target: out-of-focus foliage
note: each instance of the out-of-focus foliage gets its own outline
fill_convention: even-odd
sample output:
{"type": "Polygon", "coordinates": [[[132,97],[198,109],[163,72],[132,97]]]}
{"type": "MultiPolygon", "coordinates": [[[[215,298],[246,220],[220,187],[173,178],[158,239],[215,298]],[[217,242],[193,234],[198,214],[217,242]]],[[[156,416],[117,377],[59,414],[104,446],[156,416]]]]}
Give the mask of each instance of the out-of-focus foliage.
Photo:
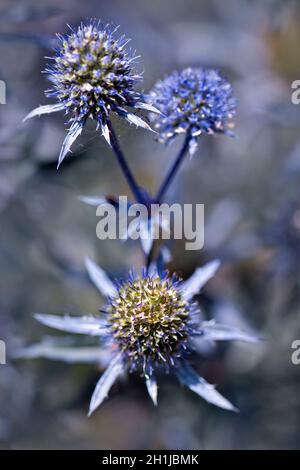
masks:
{"type": "MultiPolygon", "coordinates": [[[[300,338],[300,225],[299,221],[300,167],[300,107],[291,103],[291,81],[300,79],[299,38],[300,5],[296,0],[270,1],[208,0],[123,1],[27,0],[23,2],[3,0],[0,7],[0,51],[2,59],[0,78],[7,84],[7,105],[0,105],[0,338],[6,340],[9,354],[25,344],[39,340],[46,330],[32,319],[32,312],[65,313],[96,313],[100,307],[99,297],[84,273],[84,257],[92,256],[114,277],[144,262],[135,242],[99,241],[95,233],[96,223],[95,208],[86,206],[76,197],[82,194],[130,194],[109,148],[91,126],[57,173],[56,163],[64,133],[63,116],[55,115],[21,124],[22,119],[32,108],[45,103],[43,91],[47,85],[42,73],[55,33],[65,33],[66,23],[75,24],[92,16],[120,25],[140,54],[144,73],[144,90],[148,91],[159,78],[173,70],[191,66],[217,68],[231,81],[238,104],[235,132],[237,139],[200,137],[198,154],[191,160],[187,159],[168,195],[168,201],[205,204],[205,248],[199,253],[184,251],[184,243],[177,241],[173,244],[174,257],[170,267],[186,278],[200,265],[209,259],[220,257],[223,263],[220,271],[199,297],[205,318],[214,317],[222,322],[260,332],[266,339],[262,345],[208,345],[203,351],[204,359],[197,369],[210,383],[219,383],[219,390],[242,410],[237,416],[212,408],[167,378],[160,384],[160,406],[155,408],[145,396],[144,383],[137,377],[131,376],[129,384],[116,384],[122,393],[111,392],[111,399],[91,418],[86,417],[89,398],[100,372],[95,366],[64,364],[53,361],[12,361],[8,356],[8,364],[0,367],[0,447],[23,448],[291,448],[299,447],[300,369],[291,362],[291,342],[300,338]]],[[[165,150],[147,131],[137,130],[119,121],[115,127],[137,178],[154,193],[181,143],[176,141],[165,150]]]]}

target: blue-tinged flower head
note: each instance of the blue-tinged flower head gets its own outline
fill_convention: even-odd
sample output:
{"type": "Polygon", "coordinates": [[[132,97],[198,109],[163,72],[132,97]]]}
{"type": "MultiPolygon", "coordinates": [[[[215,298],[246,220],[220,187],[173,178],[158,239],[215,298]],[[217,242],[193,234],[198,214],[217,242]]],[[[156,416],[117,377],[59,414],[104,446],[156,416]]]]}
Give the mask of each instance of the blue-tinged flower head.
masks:
{"type": "Polygon", "coordinates": [[[233,126],[231,120],[235,112],[236,104],[230,83],[226,80],[215,70],[209,70],[198,68],[186,68],[180,72],[176,71],[156,83],[148,98],[151,103],[162,113],[157,115],[151,114],[151,118],[159,137],[159,141],[166,144],[170,143],[178,134],[186,134],[190,139],[190,152],[194,153],[197,147],[197,137],[203,133],[211,134],[218,133],[230,133],[229,129],[233,126]]]}
{"type": "Polygon", "coordinates": [[[66,37],[59,36],[61,44],[54,59],[54,66],[47,68],[46,72],[53,85],[52,89],[46,91],[46,96],[55,97],[64,105],[64,109],[76,119],[85,119],[89,117],[96,120],[101,126],[105,121],[110,110],[118,112],[124,106],[133,107],[140,99],[140,94],[135,91],[135,84],[141,80],[141,76],[134,71],[133,64],[136,59],[126,49],[127,39],[123,36],[117,39],[114,36],[114,32],[108,27],[100,28],[98,23],[93,22],[87,25],[83,25],[66,37]]]}
{"type": "Polygon", "coordinates": [[[108,320],[111,326],[114,339],[130,364],[132,370],[142,367],[144,374],[151,375],[156,365],[174,366],[184,355],[187,348],[187,343],[189,335],[192,330],[192,316],[194,305],[186,301],[181,294],[178,287],[180,282],[176,277],[167,275],[161,276],[157,274],[153,276],[144,275],[132,278],[123,283],[119,288],[117,297],[112,299],[107,309],[109,315],[108,320]]]}
{"type": "Polygon", "coordinates": [[[89,415],[102,403],[116,379],[126,371],[137,371],[144,377],[148,392],[153,402],[157,405],[157,387],[156,373],[165,371],[174,373],[181,382],[210,403],[225,409],[235,411],[235,407],[189,365],[190,354],[200,352],[205,341],[236,341],[257,342],[258,338],[231,327],[210,321],[202,321],[199,313],[199,309],[193,298],[207,281],[213,276],[219,266],[219,261],[213,261],[195,271],[188,280],[183,281],[167,273],[159,274],[155,271],[136,275],[132,273],[122,282],[112,282],[105,272],[91,260],[87,260],[87,269],[90,277],[103,296],[107,298],[106,305],[101,311],[104,315],[100,317],[85,316],[77,317],[37,314],[35,318],[46,326],[71,333],[77,333],[100,337],[103,345],[92,348],[56,348],[50,344],[41,343],[19,352],[19,356],[31,358],[42,357],[70,361],[95,362],[107,368],[98,381],[90,403],[89,415]]]}
{"type": "Polygon", "coordinates": [[[126,119],[131,123],[150,129],[147,123],[137,116],[129,112],[127,108],[145,109],[152,110],[144,101],[143,97],[135,88],[142,78],[140,74],[136,72],[134,66],[138,57],[127,48],[128,41],[124,36],[116,37],[117,28],[113,29],[108,25],[104,27],[98,22],[93,21],[88,24],[82,24],[75,30],[71,29],[71,34],[64,36],[58,35],[60,46],[52,57],[53,65],[47,67],[45,72],[52,84],[52,88],[46,91],[46,96],[57,100],[56,104],[39,107],[30,113],[26,118],[57,111],[64,110],[70,117],[71,126],[59,159],[60,163],[81,131],[88,118],[94,119],[107,141],[111,141],[108,127],[109,113],[113,112],[126,119]]]}

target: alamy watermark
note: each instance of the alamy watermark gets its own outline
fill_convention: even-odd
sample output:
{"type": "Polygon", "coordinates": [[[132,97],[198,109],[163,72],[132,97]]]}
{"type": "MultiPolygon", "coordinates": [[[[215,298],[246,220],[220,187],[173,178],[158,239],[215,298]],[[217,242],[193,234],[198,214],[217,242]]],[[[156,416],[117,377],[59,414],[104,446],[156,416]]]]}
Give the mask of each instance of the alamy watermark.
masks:
{"type": "Polygon", "coordinates": [[[291,362],[295,365],[299,365],[300,363],[300,340],[294,340],[292,343],[291,348],[294,350],[291,356],[291,362]]]}
{"type": "Polygon", "coordinates": [[[6,85],[4,81],[2,80],[0,80],[0,104],[6,104],[6,85]]]}
{"type": "Polygon", "coordinates": [[[96,227],[96,235],[100,240],[110,239],[155,240],[161,239],[166,240],[172,239],[179,240],[186,239],[185,248],[188,250],[200,250],[204,244],[204,204],[180,204],[176,203],[169,205],[165,203],[144,205],[139,203],[129,204],[126,196],[119,196],[118,204],[113,205],[108,202],[100,204],[97,208],[96,215],[101,218],[96,227]]]}
{"type": "Polygon", "coordinates": [[[291,85],[291,89],[293,90],[291,96],[291,102],[296,105],[300,104],[300,80],[294,80],[291,85]]]}
{"type": "Polygon", "coordinates": [[[5,365],[6,363],[6,345],[4,341],[2,340],[0,340],[0,365],[5,365]]]}

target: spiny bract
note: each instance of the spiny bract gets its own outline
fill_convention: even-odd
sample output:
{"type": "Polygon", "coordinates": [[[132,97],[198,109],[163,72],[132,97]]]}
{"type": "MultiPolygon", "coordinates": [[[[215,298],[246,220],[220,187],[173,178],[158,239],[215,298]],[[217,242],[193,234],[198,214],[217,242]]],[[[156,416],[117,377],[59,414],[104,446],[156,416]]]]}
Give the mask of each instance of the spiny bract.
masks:
{"type": "Polygon", "coordinates": [[[156,83],[148,98],[151,103],[162,113],[158,115],[151,114],[150,117],[153,121],[155,130],[158,132],[160,142],[168,144],[179,134],[186,134],[189,139],[190,153],[194,153],[197,148],[197,138],[200,134],[205,133],[211,134],[216,133],[229,133],[228,129],[232,126],[231,119],[235,113],[236,101],[233,97],[232,92],[232,88],[229,82],[220,76],[218,72],[214,70],[207,70],[199,68],[187,68],[179,72],[177,70],[156,83]]]}

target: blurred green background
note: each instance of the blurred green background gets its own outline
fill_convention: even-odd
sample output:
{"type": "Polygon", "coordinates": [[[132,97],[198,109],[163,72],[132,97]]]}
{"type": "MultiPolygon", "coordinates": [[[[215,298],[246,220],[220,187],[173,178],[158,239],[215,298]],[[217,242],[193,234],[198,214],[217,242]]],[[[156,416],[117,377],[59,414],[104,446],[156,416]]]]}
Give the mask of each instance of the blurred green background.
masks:
{"type": "MultiPolygon", "coordinates": [[[[300,106],[291,104],[291,82],[300,78],[300,1],[194,0],[110,0],[62,0],[0,0],[0,78],[7,84],[7,104],[0,107],[0,338],[7,342],[8,364],[0,366],[0,447],[19,449],[233,449],[298,448],[300,427],[300,367],[291,363],[291,342],[300,338],[300,137],[300,106]],[[84,270],[84,259],[88,254],[114,277],[124,274],[132,266],[141,266],[143,261],[139,247],[134,242],[98,241],[95,231],[97,220],[94,208],[86,206],[77,199],[79,195],[130,194],[110,149],[91,124],[57,172],[56,161],[65,133],[63,115],[54,115],[22,123],[23,117],[37,105],[47,103],[42,92],[49,86],[43,71],[55,33],[66,33],[66,23],[74,25],[92,16],[121,26],[121,31],[132,38],[132,47],[141,55],[140,67],[144,72],[143,89],[147,92],[158,78],[171,71],[188,66],[216,67],[232,82],[238,101],[235,139],[202,137],[198,152],[192,160],[187,159],[167,198],[170,202],[205,203],[205,248],[198,253],[184,251],[184,242],[175,241],[170,268],[185,278],[199,265],[216,257],[222,260],[222,268],[205,289],[199,300],[205,316],[261,333],[267,339],[260,345],[223,344],[205,350],[198,367],[200,373],[241,409],[238,416],[210,406],[168,377],[160,381],[159,407],[153,408],[141,378],[132,376],[114,386],[109,398],[91,418],[86,417],[90,395],[101,372],[95,366],[66,364],[44,360],[14,361],[9,358],[16,348],[39,341],[51,331],[35,322],[31,312],[60,313],[97,313],[103,301],[87,279],[84,270]]],[[[116,128],[131,165],[140,182],[154,192],[168,168],[180,142],[165,149],[155,141],[152,135],[116,120],[116,128]]]]}

